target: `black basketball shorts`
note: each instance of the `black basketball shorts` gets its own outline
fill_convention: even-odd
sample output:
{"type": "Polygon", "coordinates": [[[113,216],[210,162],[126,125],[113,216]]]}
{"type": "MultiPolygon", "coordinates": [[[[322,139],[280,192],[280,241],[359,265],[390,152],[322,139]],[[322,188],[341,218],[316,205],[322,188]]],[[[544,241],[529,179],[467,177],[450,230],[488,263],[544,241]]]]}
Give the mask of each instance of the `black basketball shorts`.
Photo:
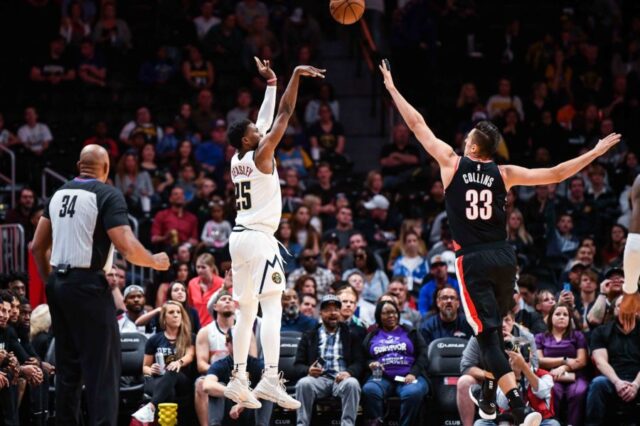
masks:
{"type": "Polygon", "coordinates": [[[513,297],[516,278],[517,263],[515,253],[512,247],[505,244],[498,248],[479,249],[469,252],[464,252],[456,257],[456,272],[458,279],[462,302],[467,320],[476,335],[493,328],[502,329],[502,319],[515,304],[513,297]]]}

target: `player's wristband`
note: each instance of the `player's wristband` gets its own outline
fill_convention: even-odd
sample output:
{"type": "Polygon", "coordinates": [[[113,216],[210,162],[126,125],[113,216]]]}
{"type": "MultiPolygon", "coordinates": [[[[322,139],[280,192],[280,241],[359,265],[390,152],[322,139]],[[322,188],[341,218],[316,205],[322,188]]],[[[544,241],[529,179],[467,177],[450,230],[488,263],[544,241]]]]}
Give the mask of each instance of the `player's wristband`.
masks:
{"type": "Polygon", "coordinates": [[[276,83],[277,82],[277,78],[275,78],[267,80],[267,84],[271,85],[276,83]]]}

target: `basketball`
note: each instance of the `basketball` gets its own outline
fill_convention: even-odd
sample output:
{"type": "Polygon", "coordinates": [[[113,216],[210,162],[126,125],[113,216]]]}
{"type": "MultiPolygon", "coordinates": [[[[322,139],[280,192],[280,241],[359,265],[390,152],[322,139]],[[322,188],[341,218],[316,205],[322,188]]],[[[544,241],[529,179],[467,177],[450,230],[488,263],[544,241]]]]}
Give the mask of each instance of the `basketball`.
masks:
{"type": "Polygon", "coordinates": [[[330,0],[330,10],[331,14],[336,21],[343,25],[350,25],[358,21],[363,15],[365,8],[365,0],[330,0]]]}

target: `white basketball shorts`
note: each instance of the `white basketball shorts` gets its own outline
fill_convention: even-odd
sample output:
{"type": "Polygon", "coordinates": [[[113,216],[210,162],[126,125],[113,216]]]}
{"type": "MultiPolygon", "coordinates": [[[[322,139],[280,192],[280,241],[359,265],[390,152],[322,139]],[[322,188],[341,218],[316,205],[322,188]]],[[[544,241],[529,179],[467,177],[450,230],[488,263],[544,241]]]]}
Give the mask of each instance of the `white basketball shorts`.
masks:
{"type": "Polygon", "coordinates": [[[232,232],[229,245],[232,262],[233,284],[233,299],[237,301],[263,297],[277,293],[282,293],[286,286],[284,270],[277,240],[275,237],[264,232],[246,229],[232,232]]]}

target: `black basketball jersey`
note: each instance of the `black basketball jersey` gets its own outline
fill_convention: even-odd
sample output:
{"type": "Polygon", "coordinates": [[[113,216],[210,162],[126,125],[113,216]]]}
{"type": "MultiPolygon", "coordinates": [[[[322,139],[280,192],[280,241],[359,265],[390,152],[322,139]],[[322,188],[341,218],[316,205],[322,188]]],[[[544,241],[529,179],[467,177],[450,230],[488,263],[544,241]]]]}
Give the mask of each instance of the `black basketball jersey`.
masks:
{"type": "Polygon", "coordinates": [[[476,162],[465,156],[461,157],[453,178],[445,193],[445,201],[448,220],[454,241],[462,248],[477,244],[506,241],[506,215],[505,208],[507,191],[498,167],[495,162],[476,162]]]}

